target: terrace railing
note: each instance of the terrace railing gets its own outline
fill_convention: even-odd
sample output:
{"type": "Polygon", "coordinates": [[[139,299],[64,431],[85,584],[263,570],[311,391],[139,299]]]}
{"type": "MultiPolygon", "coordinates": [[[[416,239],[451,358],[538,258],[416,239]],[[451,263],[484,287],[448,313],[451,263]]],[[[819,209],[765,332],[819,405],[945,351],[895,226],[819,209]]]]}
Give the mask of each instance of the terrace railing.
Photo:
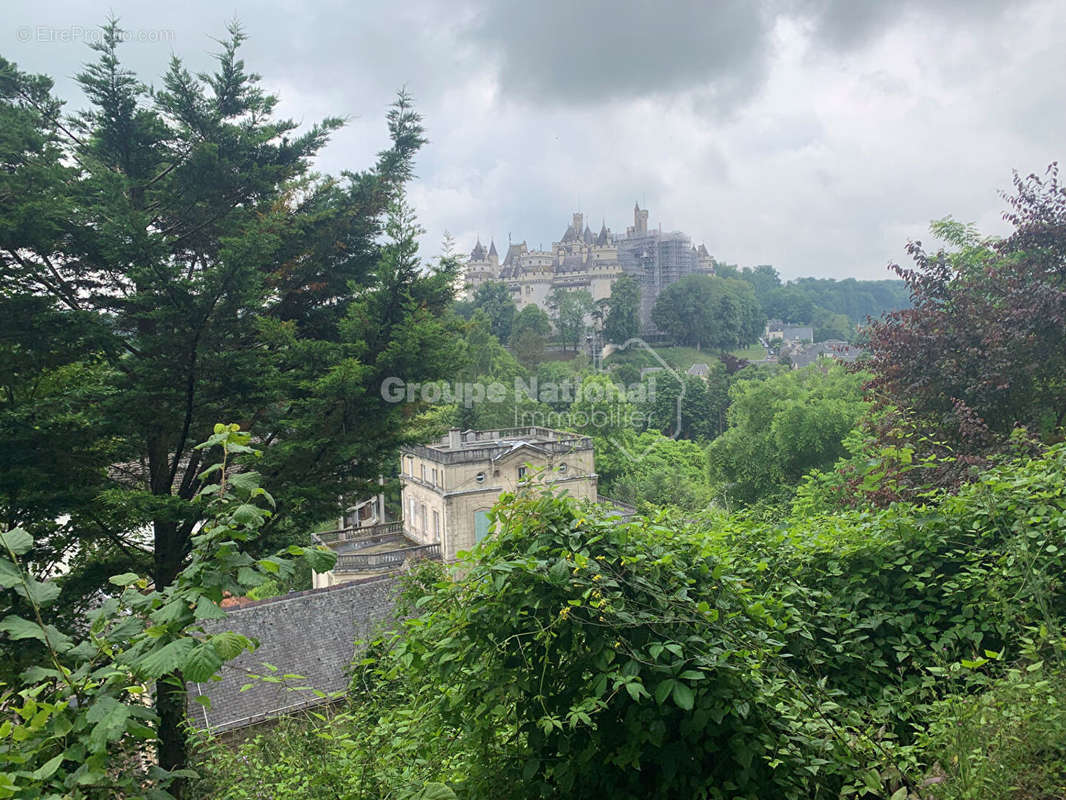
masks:
{"type": "Polygon", "coordinates": [[[351,527],[330,531],[321,532],[312,534],[312,538],[316,541],[331,547],[341,543],[364,542],[378,538],[393,535],[402,535],[404,530],[403,520],[363,527],[351,527]]]}
{"type": "Polygon", "coordinates": [[[337,561],[333,568],[335,573],[347,573],[376,571],[399,568],[406,562],[427,559],[441,559],[441,545],[436,543],[402,548],[385,552],[369,554],[357,553],[342,553],[338,555],[337,561]]]}

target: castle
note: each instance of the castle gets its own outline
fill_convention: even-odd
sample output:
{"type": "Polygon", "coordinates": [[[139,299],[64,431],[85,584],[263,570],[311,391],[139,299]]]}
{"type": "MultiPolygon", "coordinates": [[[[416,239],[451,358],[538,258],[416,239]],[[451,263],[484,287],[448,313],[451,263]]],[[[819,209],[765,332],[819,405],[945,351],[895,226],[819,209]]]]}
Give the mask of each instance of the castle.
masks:
{"type": "Polygon", "coordinates": [[[493,240],[487,250],[478,240],[467,261],[466,284],[470,293],[487,281],[500,281],[507,284],[519,310],[531,302],[545,309],[548,295],[556,288],[588,290],[594,301],[609,298],[614,281],[622,274],[634,275],[641,284],[641,324],[646,331],[653,330],[651,310],[662,288],[690,274],[714,274],[714,261],[704,245],[693,246],[689,237],[678,231],[666,233],[648,228],[648,211],[635,204],[633,226],[627,227],[625,235],[614,234],[603,223],[598,234],[593,234],[581,213],[574,213],[570,224],[559,241],[552,243],[551,250],[530,250],[524,242],[509,244],[506,255],[501,263],[493,240]]]}

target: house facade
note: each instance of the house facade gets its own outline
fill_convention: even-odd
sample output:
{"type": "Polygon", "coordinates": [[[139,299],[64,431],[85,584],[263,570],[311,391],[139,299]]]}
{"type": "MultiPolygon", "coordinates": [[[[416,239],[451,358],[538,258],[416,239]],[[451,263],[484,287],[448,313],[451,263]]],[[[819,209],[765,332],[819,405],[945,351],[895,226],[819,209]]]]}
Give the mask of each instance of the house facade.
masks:
{"type": "Polygon", "coordinates": [[[488,514],[503,492],[514,492],[524,480],[554,488],[580,500],[599,500],[591,438],[539,426],[496,430],[452,430],[440,440],[403,449],[401,456],[400,472],[403,519],[369,526],[347,525],[337,530],[314,534],[314,540],[333,549],[339,557],[332,571],[313,575],[314,588],[330,586],[364,577],[375,572],[389,572],[421,557],[454,561],[459,552],[471,549],[491,532],[488,514]]]}

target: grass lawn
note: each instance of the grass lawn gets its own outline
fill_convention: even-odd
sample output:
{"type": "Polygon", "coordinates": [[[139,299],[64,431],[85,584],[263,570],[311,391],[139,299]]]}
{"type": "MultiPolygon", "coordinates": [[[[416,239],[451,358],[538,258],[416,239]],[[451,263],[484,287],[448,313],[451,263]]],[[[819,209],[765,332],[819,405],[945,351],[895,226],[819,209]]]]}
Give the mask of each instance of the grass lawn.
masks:
{"type": "MultiPolygon", "coordinates": [[[[682,372],[687,371],[694,363],[706,363],[711,364],[718,360],[717,352],[713,350],[700,350],[690,347],[653,347],[656,354],[675,369],[682,372]]],[[[630,362],[639,367],[659,366],[658,361],[644,349],[633,347],[629,353],[613,353],[607,360],[607,364],[630,362]]],[[[754,346],[730,351],[735,356],[752,361],[761,360],[766,355],[764,350],[759,344],[754,346]]]]}

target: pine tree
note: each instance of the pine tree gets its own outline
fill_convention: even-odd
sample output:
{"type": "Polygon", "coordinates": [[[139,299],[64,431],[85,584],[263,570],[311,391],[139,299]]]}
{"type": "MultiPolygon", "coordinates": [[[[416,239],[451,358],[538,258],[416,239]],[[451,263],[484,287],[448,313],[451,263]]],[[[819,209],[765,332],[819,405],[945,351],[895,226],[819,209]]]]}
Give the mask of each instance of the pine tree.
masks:
{"type": "MultiPolygon", "coordinates": [[[[63,529],[80,547],[71,555],[74,575],[90,573],[100,560],[148,559],[156,586],[167,586],[181,569],[202,510],[191,501],[200,486],[201,452],[194,449],[219,420],[238,420],[264,452],[256,467],[277,491],[278,513],[264,530],[263,547],[307,530],[309,524],[332,516],[338,499],[367,491],[409,435],[410,410],[384,401],[379,386],[390,375],[421,382],[447,376],[453,340],[446,314],[457,272],[450,259],[426,269],[417,258],[417,228],[402,196],[424,138],[420,117],[402,92],[387,116],[391,144],[370,169],[324,178],[311,172],[311,161],[343,121],[331,117],[305,130],[273,114],[279,100],[262,89],[239,55],[244,36],[235,24],[221,45],[214,73],[194,75],[174,57],[158,91],[149,91],[118,59],[122,31],[113,19],[94,48],[97,58],[77,77],[90,108],[71,120],[62,115],[47,78],[22,74],[9,61],[0,63],[0,272],[7,304],[31,307],[73,329],[65,359],[37,358],[30,370],[55,382],[57,369],[91,373],[90,398],[72,396],[72,408],[42,411],[47,423],[14,446],[76,451],[79,456],[37,476],[34,481],[66,480],[70,491],[35,508],[0,474],[0,512],[51,529],[58,514],[70,515],[63,529]],[[62,412],[81,416],[74,438],[54,418],[62,412]]],[[[160,763],[168,768],[184,763],[184,691],[179,680],[159,683],[160,763]]],[[[20,383],[29,375],[12,368],[3,376],[19,389],[0,400],[0,431],[30,411],[34,400],[20,383]]],[[[19,344],[3,340],[0,349],[10,358],[19,344]]],[[[53,337],[43,337],[37,349],[54,346],[53,337]]],[[[20,465],[4,459],[0,471],[20,465]]]]}

